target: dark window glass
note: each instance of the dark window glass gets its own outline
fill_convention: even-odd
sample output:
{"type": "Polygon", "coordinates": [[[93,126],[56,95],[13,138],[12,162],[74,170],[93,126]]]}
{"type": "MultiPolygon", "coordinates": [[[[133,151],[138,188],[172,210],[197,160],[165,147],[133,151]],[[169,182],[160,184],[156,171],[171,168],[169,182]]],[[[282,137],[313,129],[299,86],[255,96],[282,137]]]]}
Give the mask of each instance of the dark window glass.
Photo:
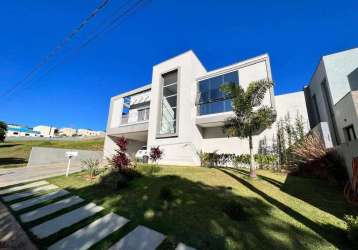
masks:
{"type": "Polygon", "coordinates": [[[238,71],[234,71],[223,75],[204,80],[199,82],[199,99],[198,105],[200,106],[198,109],[199,114],[202,115],[216,113],[231,111],[232,109],[232,102],[230,97],[224,95],[224,94],[220,89],[222,85],[232,83],[239,84],[238,71]]]}
{"type": "Polygon", "coordinates": [[[171,96],[177,94],[177,84],[173,84],[165,87],[163,87],[163,95],[164,97],[169,96],[171,96]]]}
{"type": "Polygon", "coordinates": [[[176,131],[176,119],[177,113],[176,109],[177,103],[177,75],[178,71],[176,70],[163,75],[162,74],[163,80],[163,85],[161,105],[161,113],[159,133],[162,134],[174,134],[176,131]]]}
{"type": "Polygon", "coordinates": [[[177,71],[174,71],[167,73],[163,75],[163,86],[165,86],[176,83],[177,81],[177,71]]]}
{"type": "Polygon", "coordinates": [[[239,82],[238,76],[238,72],[235,71],[235,72],[228,73],[223,76],[223,82],[224,84],[233,83],[238,84],[239,82]]]}
{"type": "Polygon", "coordinates": [[[208,102],[210,98],[210,92],[209,94],[210,89],[209,80],[206,80],[199,82],[199,93],[200,97],[199,102],[201,103],[208,102]]]}

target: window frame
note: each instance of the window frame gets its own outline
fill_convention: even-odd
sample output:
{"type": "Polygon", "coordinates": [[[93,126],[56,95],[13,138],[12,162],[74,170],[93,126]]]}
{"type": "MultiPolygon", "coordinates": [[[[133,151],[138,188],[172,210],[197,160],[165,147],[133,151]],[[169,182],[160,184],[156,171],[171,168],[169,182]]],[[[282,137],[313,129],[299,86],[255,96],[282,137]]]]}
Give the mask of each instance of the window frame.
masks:
{"type": "MultiPolygon", "coordinates": [[[[180,91],[181,73],[180,75],[181,70],[180,67],[175,67],[160,73],[159,86],[159,99],[157,113],[157,120],[156,139],[158,139],[176,137],[180,136],[179,135],[179,123],[180,101],[180,91]],[[166,87],[174,85],[176,83],[172,83],[164,86],[164,79],[163,75],[170,73],[176,71],[177,75],[177,79],[176,86],[177,84],[176,103],[176,107],[175,105],[176,112],[175,119],[173,120],[175,123],[175,132],[173,133],[160,133],[162,121],[162,113],[163,111],[162,106],[164,87],[166,87]]],[[[174,94],[174,95],[168,96],[166,97],[171,97],[176,95],[174,94]]]]}
{"type": "Polygon", "coordinates": [[[211,115],[224,113],[228,112],[232,112],[232,108],[231,110],[226,110],[226,105],[228,104],[224,103],[228,100],[232,100],[232,98],[228,96],[225,96],[225,94],[221,97],[213,99],[210,97],[213,90],[211,87],[210,79],[215,79],[213,78],[221,77],[223,82],[226,74],[227,75],[232,73],[236,73],[237,79],[237,84],[240,84],[240,76],[239,69],[235,69],[231,71],[230,71],[220,74],[203,79],[199,81],[197,81],[197,100],[196,104],[197,110],[197,115],[200,116],[211,115]],[[218,103],[221,102],[223,107],[223,111],[219,112],[214,112],[205,114],[201,114],[201,110],[200,109],[202,105],[206,105],[210,106],[210,104],[217,103],[218,103]],[[200,102],[200,92],[201,94],[200,87],[200,82],[205,81],[206,81],[209,80],[209,89],[208,93],[209,93],[208,101],[202,102],[200,102]]]}
{"type": "Polygon", "coordinates": [[[343,128],[344,130],[344,134],[346,138],[345,138],[347,142],[353,141],[357,139],[357,137],[354,129],[354,125],[352,124],[349,125],[343,128]],[[352,136],[351,138],[351,133],[349,132],[352,132],[352,136]]]}

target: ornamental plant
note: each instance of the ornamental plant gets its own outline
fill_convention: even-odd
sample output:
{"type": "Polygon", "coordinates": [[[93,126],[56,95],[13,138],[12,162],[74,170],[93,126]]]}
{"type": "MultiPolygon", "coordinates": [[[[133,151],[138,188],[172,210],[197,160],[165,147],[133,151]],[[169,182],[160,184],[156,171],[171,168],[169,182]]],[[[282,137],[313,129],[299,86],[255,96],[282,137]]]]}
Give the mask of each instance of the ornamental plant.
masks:
{"type": "Polygon", "coordinates": [[[111,165],[121,171],[125,171],[128,167],[130,163],[130,159],[128,157],[126,153],[128,146],[128,142],[126,138],[124,137],[120,137],[116,139],[115,142],[118,147],[118,148],[110,161],[111,165]]]}
{"type": "Polygon", "coordinates": [[[233,83],[223,84],[220,89],[227,97],[232,98],[232,105],[234,116],[227,119],[224,125],[224,132],[229,136],[241,138],[248,138],[249,142],[250,156],[250,177],[256,178],[256,167],[254,163],[253,142],[252,137],[256,134],[270,127],[276,119],[276,114],[273,108],[268,106],[262,105],[265,95],[273,86],[273,82],[267,79],[251,82],[248,86],[246,90],[240,85],[233,83]]]}
{"type": "Polygon", "coordinates": [[[160,150],[159,146],[155,147],[151,147],[150,152],[150,159],[158,165],[158,161],[162,158],[163,151],[161,150],[160,150]]]}

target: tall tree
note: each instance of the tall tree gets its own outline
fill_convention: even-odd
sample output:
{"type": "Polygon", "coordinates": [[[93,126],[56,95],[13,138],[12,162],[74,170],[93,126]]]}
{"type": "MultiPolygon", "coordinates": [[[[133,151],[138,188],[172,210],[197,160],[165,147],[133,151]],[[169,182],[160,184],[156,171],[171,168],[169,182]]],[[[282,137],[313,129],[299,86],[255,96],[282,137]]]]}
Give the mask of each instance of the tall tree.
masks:
{"type": "Polygon", "coordinates": [[[256,167],[254,162],[253,143],[252,136],[271,126],[276,118],[276,112],[270,107],[262,105],[265,95],[273,85],[273,82],[262,78],[262,80],[251,82],[245,91],[242,86],[232,83],[225,84],[221,86],[221,91],[224,92],[227,97],[232,98],[232,104],[234,115],[226,120],[223,128],[225,133],[229,136],[249,139],[250,159],[250,177],[256,177],[256,167]]]}
{"type": "Polygon", "coordinates": [[[4,142],[6,136],[7,128],[7,124],[5,122],[1,121],[0,122],[0,142],[4,142]]]}

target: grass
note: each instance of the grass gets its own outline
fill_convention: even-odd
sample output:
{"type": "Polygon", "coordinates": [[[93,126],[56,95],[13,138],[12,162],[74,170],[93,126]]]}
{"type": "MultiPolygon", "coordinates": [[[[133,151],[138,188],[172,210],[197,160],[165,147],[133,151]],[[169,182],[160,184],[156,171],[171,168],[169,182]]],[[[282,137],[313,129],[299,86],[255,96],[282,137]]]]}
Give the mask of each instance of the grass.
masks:
{"type": "Polygon", "coordinates": [[[15,141],[9,141],[4,143],[0,143],[0,168],[7,168],[22,167],[26,165],[31,151],[31,147],[43,147],[66,148],[76,149],[95,150],[102,150],[104,141],[103,139],[93,139],[77,141],[52,141],[44,139],[44,140],[15,141]]]}
{"type": "MultiPolygon", "coordinates": [[[[357,210],[344,201],[342,193],[337,188],[319,180],[288,176],[284,174],[261,170],[256,180],[249,179],[248,174],[245,170],[194,167],[164,166],[158,173],[148,174],[131,182],[128,187],[116,192],[97,185],[95,181],[88,181],[84,178],[85,173],[78,173],[67,177],[57,177],[49,179],[49,181],[105,208],[105,213],[114,212],[132,221],[125,227],[96,245],[95,249],[104,249],[139,224],[152,228],[169,236],[159,249],[171,249],[178,242],[183,242],[198,249],[350,249],[354,248],[346,237],[345,226],[343,219],[343,214],[358,214],[357,210]],[[230,218],[228,214],[224,212],[229,204],[239,204],[234,213],[242,213],[238,220],[230,218]],[[163,199],[160,195],[163,189],[171,189],[173,199],[163,199]]],[[[35,242],[42,247],[46,247],[55,240],[74,231],[76,227],[71,227],[59,233],[55,238],[35,242]]],[[[77,228],[87,224],[95,219],[91,219],[77,224],[77,228]]]]}

